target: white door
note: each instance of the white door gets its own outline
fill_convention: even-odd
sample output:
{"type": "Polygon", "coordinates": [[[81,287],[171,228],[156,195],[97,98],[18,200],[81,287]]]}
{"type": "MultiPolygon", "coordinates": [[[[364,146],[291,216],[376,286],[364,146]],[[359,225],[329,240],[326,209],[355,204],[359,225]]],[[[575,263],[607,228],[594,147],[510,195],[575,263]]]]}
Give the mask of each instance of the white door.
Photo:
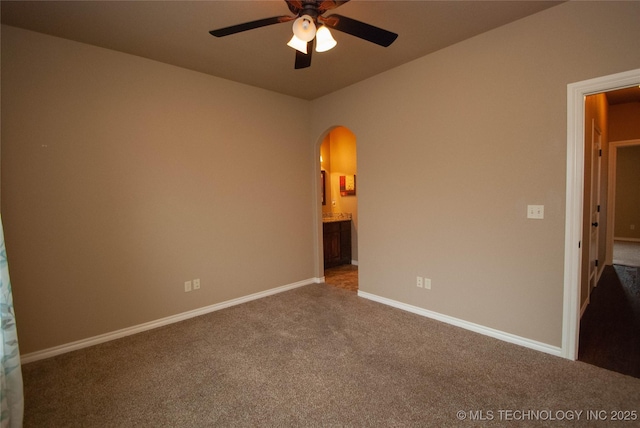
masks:
{"type": "Polygon", "coordinates": [[[589,246],[589,295],[595,286],[597,286],[599,266],[598,254],[600,222],[600,185],[601,181],[602,137],[600,129],[594,125],[596,121],[592,120],[591,179],[591,197],[590,218],[591,220],[589,246]]]}

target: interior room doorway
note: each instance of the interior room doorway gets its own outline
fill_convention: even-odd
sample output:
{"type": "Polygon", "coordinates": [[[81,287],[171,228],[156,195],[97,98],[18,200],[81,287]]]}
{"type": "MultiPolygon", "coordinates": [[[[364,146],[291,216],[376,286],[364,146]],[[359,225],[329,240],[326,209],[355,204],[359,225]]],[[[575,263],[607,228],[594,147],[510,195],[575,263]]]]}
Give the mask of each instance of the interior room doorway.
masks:
{"type": "MultiPolygon", "coordinates": [[[[614,251],[615,249],[614,242],[616,235],[616,200],[617,174],[616,174],[620,149],[631,148],[637,148],[634,150],[640,150],[640,139],[632,139],[634,140],[612,141],[609,144],[609,162],[608,185],[607,204],[609,208],[609,214],[607,218],[607,231],[606,235],[607,257],[606,264],[615,264],[614,251]]],[[[634,229],[638,228],[638,234],[640,234],[640,225],[631,224],[627,225],[618,225],[619,230],[626,226],[634,229]]],[[[619,231],[617,235],[624,238],[624,234],[619,231]]],[[[635,240],[633,237],[629,240],[635,240]]],[[[640,238],[638,242],[640,245],[640,238]]]]}
{"type": "MultiPolygon", "coordinates": [[[[637,339],[640,335],[640,231],[635,231],[635,223],[640,224],[640,196],[637,191],[640,185],[640,147],[636,148],[629,142],[613,142],[617,138],[640,138],[640,87],[635,86],[586,96],[585,111],[586,134],[585,139],[585,183],[584,248],[589,257],[583,257],[583,262],[588,263],[582,274],[586,275],[582,280],[581,311],[578,359],[583,362],[631,376],[640,377],[640,350],[637,339]],[[614,252],[627,244],[631,250],[634,239],[638,241],[638,261],[614,252]],[[617,242],[613,245],[606,245],[614,236],[617,242]]],[[[634,251],[629,251],[627,255],[632,256],[634,251]]]]}
{"type": "Polygon", "coordinates": [[[358,277],[357,273],[358,259],[358,204],[357,155],[356,137],[347,127],[339,126],[331,130],[321,142],[319,151],[320,169],[320,185],[322,196],[322,224],[321,249],[325,283],[356,292],[358,288],[358,277]]]}
{"type": "Polygon", "coordinates": [[[589,95],[640,85],[640,69],[629,71],[570,84],[567,87],[567,173],[565,231],[565,263],[563,309],[563,328],[561,356],[575,361],[578,355],[579,335],[581,307],[581,288],[583,241],[584,190],[587,185],[584,178],[585,144],[585,98],[589,95]]]}

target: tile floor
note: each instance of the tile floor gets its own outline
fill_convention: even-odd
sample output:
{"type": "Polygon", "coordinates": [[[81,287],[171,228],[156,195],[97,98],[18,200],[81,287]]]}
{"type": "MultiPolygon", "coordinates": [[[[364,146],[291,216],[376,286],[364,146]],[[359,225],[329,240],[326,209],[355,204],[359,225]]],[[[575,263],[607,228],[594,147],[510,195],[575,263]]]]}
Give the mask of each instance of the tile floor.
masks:
{"type": "Polygon", "coordinates": [[[358,292],[358,267],[355,265],[343,265],[334,267],[325,270],[325,284],[355,292],[358,292]]]}

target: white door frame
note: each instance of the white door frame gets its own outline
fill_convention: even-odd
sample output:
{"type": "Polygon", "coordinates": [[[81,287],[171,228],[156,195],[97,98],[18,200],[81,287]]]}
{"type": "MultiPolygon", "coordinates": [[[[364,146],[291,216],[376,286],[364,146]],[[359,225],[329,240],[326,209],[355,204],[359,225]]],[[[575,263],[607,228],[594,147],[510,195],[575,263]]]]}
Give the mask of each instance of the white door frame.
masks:
{"type": "Polygon", "coordinates": [[[569,84],[567,88],[567,162],[566,185],[565,242],[564,281],[563,308],[562,346],[561,355],[566,359],[576,360],[578,355],[580,303],[581,264],[582,246],[583,207],[584,173],[584,158],[585,96],[633,86],[640,85],[640,69],[629,71],[569,84]]]}

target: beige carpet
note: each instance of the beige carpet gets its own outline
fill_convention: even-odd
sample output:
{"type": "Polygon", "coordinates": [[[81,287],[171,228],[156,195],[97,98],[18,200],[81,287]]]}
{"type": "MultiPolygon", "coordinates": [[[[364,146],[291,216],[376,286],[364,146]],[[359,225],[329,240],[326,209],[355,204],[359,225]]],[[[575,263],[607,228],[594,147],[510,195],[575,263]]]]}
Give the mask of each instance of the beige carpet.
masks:
{"type": "MultiPolygon", "coordinates": [[[[470,427],[489,426],[528,427],[603,426],[587,420],[587,411],[599,411],[610,419],[614,411],[640,412],[640,380],[578,362],[573,362],[457,328],[357,297],[355,293],[323,284],[314,284],[150,331],[23,366],[25,390],[25,427],[446,427],[470,427]],[[557,419],[571,417],[573,421],[557,419]]],[[[634,423],[625,422],[618,425],[630,428],[634,423]]],[[[608,420],[604,426],[618,426],[608,420]]]]}
{"type": "Polygon", "coordinates": [[[614,241],[613,256],[613,264],[628,266],[640,266],[640,242],[636,242],[622,241],[618,240],[614,241]]]}

